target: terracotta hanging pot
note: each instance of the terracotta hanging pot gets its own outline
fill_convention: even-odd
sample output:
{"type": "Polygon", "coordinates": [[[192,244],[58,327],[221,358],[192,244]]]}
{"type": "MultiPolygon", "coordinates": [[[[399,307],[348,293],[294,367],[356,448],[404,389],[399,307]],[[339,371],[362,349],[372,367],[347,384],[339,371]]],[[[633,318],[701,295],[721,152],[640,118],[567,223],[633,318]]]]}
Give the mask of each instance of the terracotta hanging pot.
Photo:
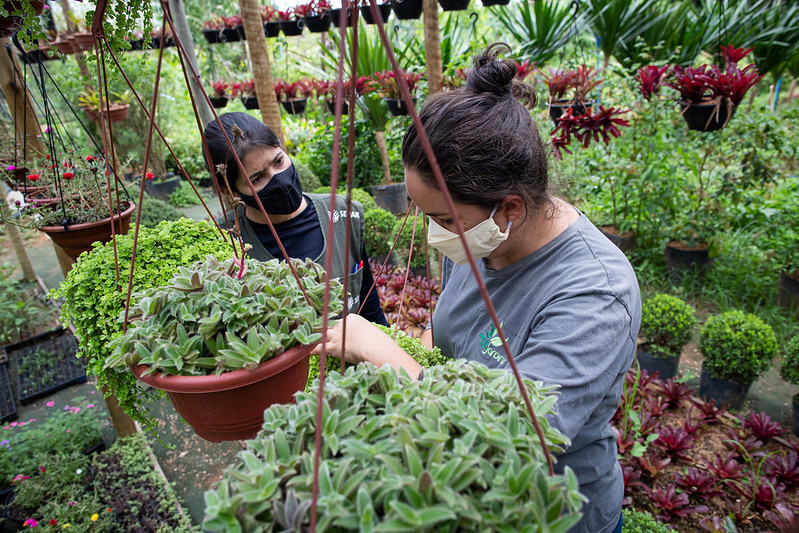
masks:
{"type": "Polygon", "coordinates": [[[193,428],[199,437],[214,442],[251,439],[255,437],[263,425],[264,410],[271,405],[292,403],[296,392],[304,390],[307,383],[309,366],[309,355],[315,344],[292,347],[282,354],[266,361],[253,370],[242,369],[218,375],[200,376],[181,376],[160,374],[142,375],[149,367],[138,364],[130,369],[140,381],[157,389],[167,392],[176,410],[193,428]]]}
{"type": "Polygon", "coordinates": [[[68,55],[75,53],[73,42],[67,39],[58,39],[49,43],[52,47],[58,50],[61,54],[68,55]]]}
{"type": "MultiPolygon", "coordinates": [[[[45,233],[71,258],[76,260],[81,253],[91,250],[93,242],[109,242],[111,238],[111,216],[99,221],[65,226],[43,226],[38,229],[45,233]]],[[[127,202],[128,206],[121,214],[117,214],[113,217],[115,234],[127,234],[135,207],[134,202],[127,202]]]]}
{"type": "Polygon", "coordinates": [[[77,45],[81,51],[88,51],[93,49],[94,45],[94,36],[89,32],[82,32],[80,33],[75,33],[72,35],[76,41],[77,45]]]}

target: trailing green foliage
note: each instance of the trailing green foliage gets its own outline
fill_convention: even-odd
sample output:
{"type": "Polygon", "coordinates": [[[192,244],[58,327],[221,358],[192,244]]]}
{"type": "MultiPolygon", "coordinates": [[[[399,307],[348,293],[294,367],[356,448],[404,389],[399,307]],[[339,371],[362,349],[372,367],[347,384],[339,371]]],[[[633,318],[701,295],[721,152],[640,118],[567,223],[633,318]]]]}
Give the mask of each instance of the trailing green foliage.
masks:
{"type": "MultiPolygon", "coordinates": [[[[513,376],[503,370],[489,370],[483,365],[458,361],[430,368],[422,380],[414,380],[405,373],[398,375],[393,368],[362,364],[347,370],[345,374],[332,373],[327,381],[323,401],[324,423],[319,472],[318,531],[428,531],[447,532],[479,529],[504,532],[519,531],[534,527],[541,531],[566,532],[578,521],[582,499],[576,478],[568,467],[563,475],[549,476],[544,456],[513,376]]],[[[295,404],[271,406],[264,412],[264,427],[214,489],[205,493],[206,512],[203,527],[213,531],[305,530],[309,521],[314,460],[314,428],[318,397],[313,393],[297,393],[295,404]]],[[[551,386],[525,381],[548,445],[553,451],[561,450],[567,439],[546,422],[556,399],[551,386]]]]}
{"type": "MultiPolygon", "coordinates": [[[[302,288],[293,275],[289,263],[274,259],[264,262],[248,259],[241,263],[236,257],[220,263],[211,255],[187,268],[181,266],[166,287],[154,287],[137,294],[129,315],[130,323],[125,333],[111,342],[113,353],[106,361],[106,366],[126,373],[130,365],[144,364],[149,367],[145,374],[160,372],[173,375],[200,375],[219,374],[243,368],[251,370],[295,345],[311,345],[321,338],[326,274],[321,266],[309,260],[291,260],[302,284],[302,288]]],[[[343,289],[336,279],[330,282],[330,301],[331,317],[339,311],[343,289]]]]}
{"type": "Polygon", "coordinates": [[[658,294],[645,301],[642,307],[642,315],[640,333],[646,338],[651,352],[655,355],[661,357],[678,356],[682,349],[691,339],[696,322],[695,310],[680,298],[666,294],[658,294]]]}
{"type": "Polygon", "coordinates": [[[794,337],[786,344],[781,362],[780,376],[786,381],[794,385],[799,385],[799,335],[794,337]]]}
{"type": "Polygon", "coordinates": [[[705,358],[704,367],[711,376],[744,384],[750,383],[768,369],[773,359],[779,352],[777,340],[772,328],[755,315],[733,310],[709,318],[702,327],[699,334],[699,348],[705,358]]]}
{"type": "Polygon", "coordinates": [[[623,520],[622,533],[672,533],[673,530],[664,523],[658,522],[656,518],[650,513],[643,511],[638,511],[634,509],[625,508],[622,511],[623,520]]]}
{"type": "MultiPolygon", "coordinates": [[[[115,252],[113,243],[95,244],[91,253],[84,253],[59,287],[50,293],[53,298],[64,298],[61,316],[63,324],[74,324],[79,343],[78,356],[86,359],[88,374],[96,376],[99,386],[108,387],[108,394],[114,394],[125,411],[133,419],[143,423],[147,420],[147,406],[139,404],[136,399],[137,381],[132,375],[104,368],[105,361],[111,353],[110,342],[121,333],[122,325],[118,320],[125,307],[126,291],[130,273],[133,239],[135,228],[131,227],[129,234],[117,236],[116,248],[119,264],[119,284],[115,274],[115,252]]],[[[225,241],[218,231],[209,224],[183,218],[177,221],[164,221],[153,229],[142,227],[139,233],[132,288],[132,292],[141,292],[149,288],[166,285],[179,267],[192,264],[210,254],[222,257],[232,253],[231,243],[225,241]]]]}
{"type": "Polygon", "coordinates": [[[393,244],[397,219],[393,214],[381,208],[373,208],[365,212],[364,240],[367,252],[370,256],[381,257],[389,253],[393,244]]]}

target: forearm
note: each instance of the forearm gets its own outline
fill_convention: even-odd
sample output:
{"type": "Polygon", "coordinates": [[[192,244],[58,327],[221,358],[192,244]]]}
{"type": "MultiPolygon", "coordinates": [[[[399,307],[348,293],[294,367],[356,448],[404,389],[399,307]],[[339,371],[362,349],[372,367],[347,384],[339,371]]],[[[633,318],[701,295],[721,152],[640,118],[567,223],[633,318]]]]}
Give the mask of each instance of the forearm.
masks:
{"type": "Polygon", "coordinates": [[[378,329],[379,334],[366,345],[363,345],[358,352],[358,358],[362,361],[368,362],[380,367],[388,364],[392,366],[399,372],[400,368],[404,369],[411,377],[415,378],[420,374],[422,367],[389,336],[378,329]]]}

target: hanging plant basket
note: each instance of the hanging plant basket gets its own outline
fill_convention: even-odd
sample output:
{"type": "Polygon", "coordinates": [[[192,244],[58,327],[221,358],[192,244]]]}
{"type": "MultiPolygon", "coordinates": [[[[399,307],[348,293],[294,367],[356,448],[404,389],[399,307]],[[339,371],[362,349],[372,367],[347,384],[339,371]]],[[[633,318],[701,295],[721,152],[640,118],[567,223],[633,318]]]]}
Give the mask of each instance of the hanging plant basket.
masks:
{"type": "Polygon", "coordinates": [[[209,97],[212,106],[216,109],[225,108],[228,102],[228,98],[226,97],[209,97]]]}
{"type": "MultiPolygon", "coordinates": [[[[391,3],[384,3],[377,6],[379,10],[382,21],[384,24],[388,19],[391,12],[391,3]]],[[[376,23],[372,16],[371,10],[370,6],[361,6],[360,8],[361,14],[366,24],[374,24],[376,23]]]]}
{"type": "Polygon", "coordinates": [[[76,50],[84,51],[88,51],[94,49],[94,37],[91,33],[87,32],[73,33],[72,35],[78,47],[76,50]]]}
{"type": "MultiPolygon", "coordinates": [[[[329,11],[332,23],[336,28],[339,28],[339,20],[341,9],[337,8],[338,9],[333,9],[329,11]]],[[[352,27],[350,16],[351,12],[349,7],[346,14],[347,27],[352,27]]]]}
{"type": "Polygon", "coordinates": [[[269,38],[278,37],[280,30],[280,23],[275,21],[271,21],[273,22],[268,22],[264,23],[264,32],[266,37],[269,38]]]}
{"type": "Polygon", "coordinates": [[[279,22],[280,31],[282,31],[285,36],[296,36],[301,35],[304,27],[304,21],[301,19],[292,19],[294,20],[282,21],[279,22]]]}
{"type": "Polygon", "coordinates": [[[400,20],[405,20],[420,19],[423,9],[423,0],[394,0],[391,5],[396,18],[400,20]]]}
{"type": "MultiPolygon", "coordinates": [[[[130,104],[112,104],[108,113],[107,113],[111,122],[119,122],[128,118],[130,104]]],[[[91,120],[98,121],[103,118],[100,113],[99,110],[86,107],[83,107],[84,112],[88,115],[91,120]]]]}
{"type": "Polygon", "coordinates": [[[501,5],[508,5],[510,2],[510,0],[482,0],[482,4],[485,8],[486,7],[501,5]]]}
{"type": "MultiPolygon", "coordinates": [[[[384,98],[384,100],[388,105],[390,111],[392,115],[397,116],[403,116],[409,114],[409,108],[405,104],[405,103],[402,99],[398,99],[384,98]]],[[[417,100],[417,97],[413,98],[414,106],[417,100]]]]}
{"type": "Polygon", "coordinates": [[[129,43],[131,47],[131,51],[139,51],[143,50],[143,41],[144,43],[143,37],[142,39],[138,39],[130,40],[129,43]]]}
{"type": "Polygon", "coordinates": [[[680,101],[681,114],[688,126],[689,130],[709,132],[723,129],[734,115],[737,108],[731,104],[724,103],[730,101],[725,100],[718,103],[696,104],[680,101]]]}
{"type": "Polygon", "coordinates": [[[49,45],[57,50],[62,54],[69,55],[75,53],[75,50],[73,46],[73,42],[67,39],[58,39],[50,42],[49,41],[49,45]]]}
{"type": "Polygon", "coordinates": [[[304,17],[305,25],[311,33],[319,33],[326,32],[330,27],[332,22],[329,11],[321,15],[304,17]]]}
{"type": "Polygon", "coordinates": [[[259,105],[258,101],[257,96],[249,96],[247,97],[241,97],[241,100],[245,108],[249,110],[259,109],[259,105]]]}
{"type": "Polygon", "coordinates": [[[301,114],[305,112],[307,102],[306,98],[293,100],[281,101],[283,108],[290,114],[301,114]]]}
{"type": "Polygon", "coordinates": [[[557,126],[560,117],[570,106],[572,109],[572,116],[580,116],[585,114],[589,108],[593,105],[594,101],[586,102],[575,102],[567,100],[558,100],[548,104],[550,117],[557,126]]]}
{"type": "Polygon", "coordinates": [[[193,428],[199,437],[214,442],[251,439],[255,437],[263,425],[264,410],[271,405],[292,403],[296,392],[304,390],[308,381],[309,355],[315,344],[293,347],[276,357],[266,361],[253,370],[242,369],[224,373],[219,376],[183,376],[158,374],[142,375],[149,367],[142,365],[136,365],[130,369],[140,381],[156,389],[167,392],[176,410],[193,428]]]}
{"type": "Polygon", "coordinates": [[[223,39],[222,34],[222,30],[210,29],[205,29],[202,31],[204,37],[209,44],[215,44],[223,42],[227,42],[222,40],[223,39]]]}
{"type": "Polygon", "coordinates": [[[6,37],[10,36],[21,28],[22,18],[18,16],[11,16],[7,17],[0,17],[0,37],[6,37]]]}
{"type": "MultiPolygon", "coordinates": [[[[326,105],[328,109],[331,114],[335,115],[335,101],[331,100],[325,100],[326,105]]],[[[342,115],[349,115],[349,104],[346,100],[342,104],[342,115]]]]}
{"type": "MultiPolygon", "coordinates": [[[[109,242],[111,238],[111,216],[99,221],[65,226],[43,226],[38,229],[48,235],[53,241],[58,246],[71,258],[76,260],[81,253],[91,250],[93,242],[109,242]]],[[[113,216],[115,234],[127,234],[130,224],[131,217],[135,209],[135,204],[131,202],[122,202],[128,206],[119,214],[113,216]]]]}
{"type": "Polygon", "coordinates": [[[456,11],[465,10],[469,7],[470,0],[438,0],[439,4],[443,11],[456,11]]]}

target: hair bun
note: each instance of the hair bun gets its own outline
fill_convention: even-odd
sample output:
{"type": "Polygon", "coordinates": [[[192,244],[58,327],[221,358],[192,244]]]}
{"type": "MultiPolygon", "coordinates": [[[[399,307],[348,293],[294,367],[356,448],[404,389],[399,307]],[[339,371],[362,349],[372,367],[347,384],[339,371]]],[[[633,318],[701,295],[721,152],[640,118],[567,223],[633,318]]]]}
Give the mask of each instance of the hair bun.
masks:
{"type": "Polygon", "coordinates": [[[510,96],[520,101],[528,107],[534,106],[537,100],[535,93],[532,87],[515,79],[517,74],[517,63],[510,59],[499,59],[499,53],[511,53],[510,45],[498,42],[491,45],[483,52],[474,58],[474,67],[470,72],[466,81],[466,90],[477,93],[490,93],[499,97],[510,96]]]}

